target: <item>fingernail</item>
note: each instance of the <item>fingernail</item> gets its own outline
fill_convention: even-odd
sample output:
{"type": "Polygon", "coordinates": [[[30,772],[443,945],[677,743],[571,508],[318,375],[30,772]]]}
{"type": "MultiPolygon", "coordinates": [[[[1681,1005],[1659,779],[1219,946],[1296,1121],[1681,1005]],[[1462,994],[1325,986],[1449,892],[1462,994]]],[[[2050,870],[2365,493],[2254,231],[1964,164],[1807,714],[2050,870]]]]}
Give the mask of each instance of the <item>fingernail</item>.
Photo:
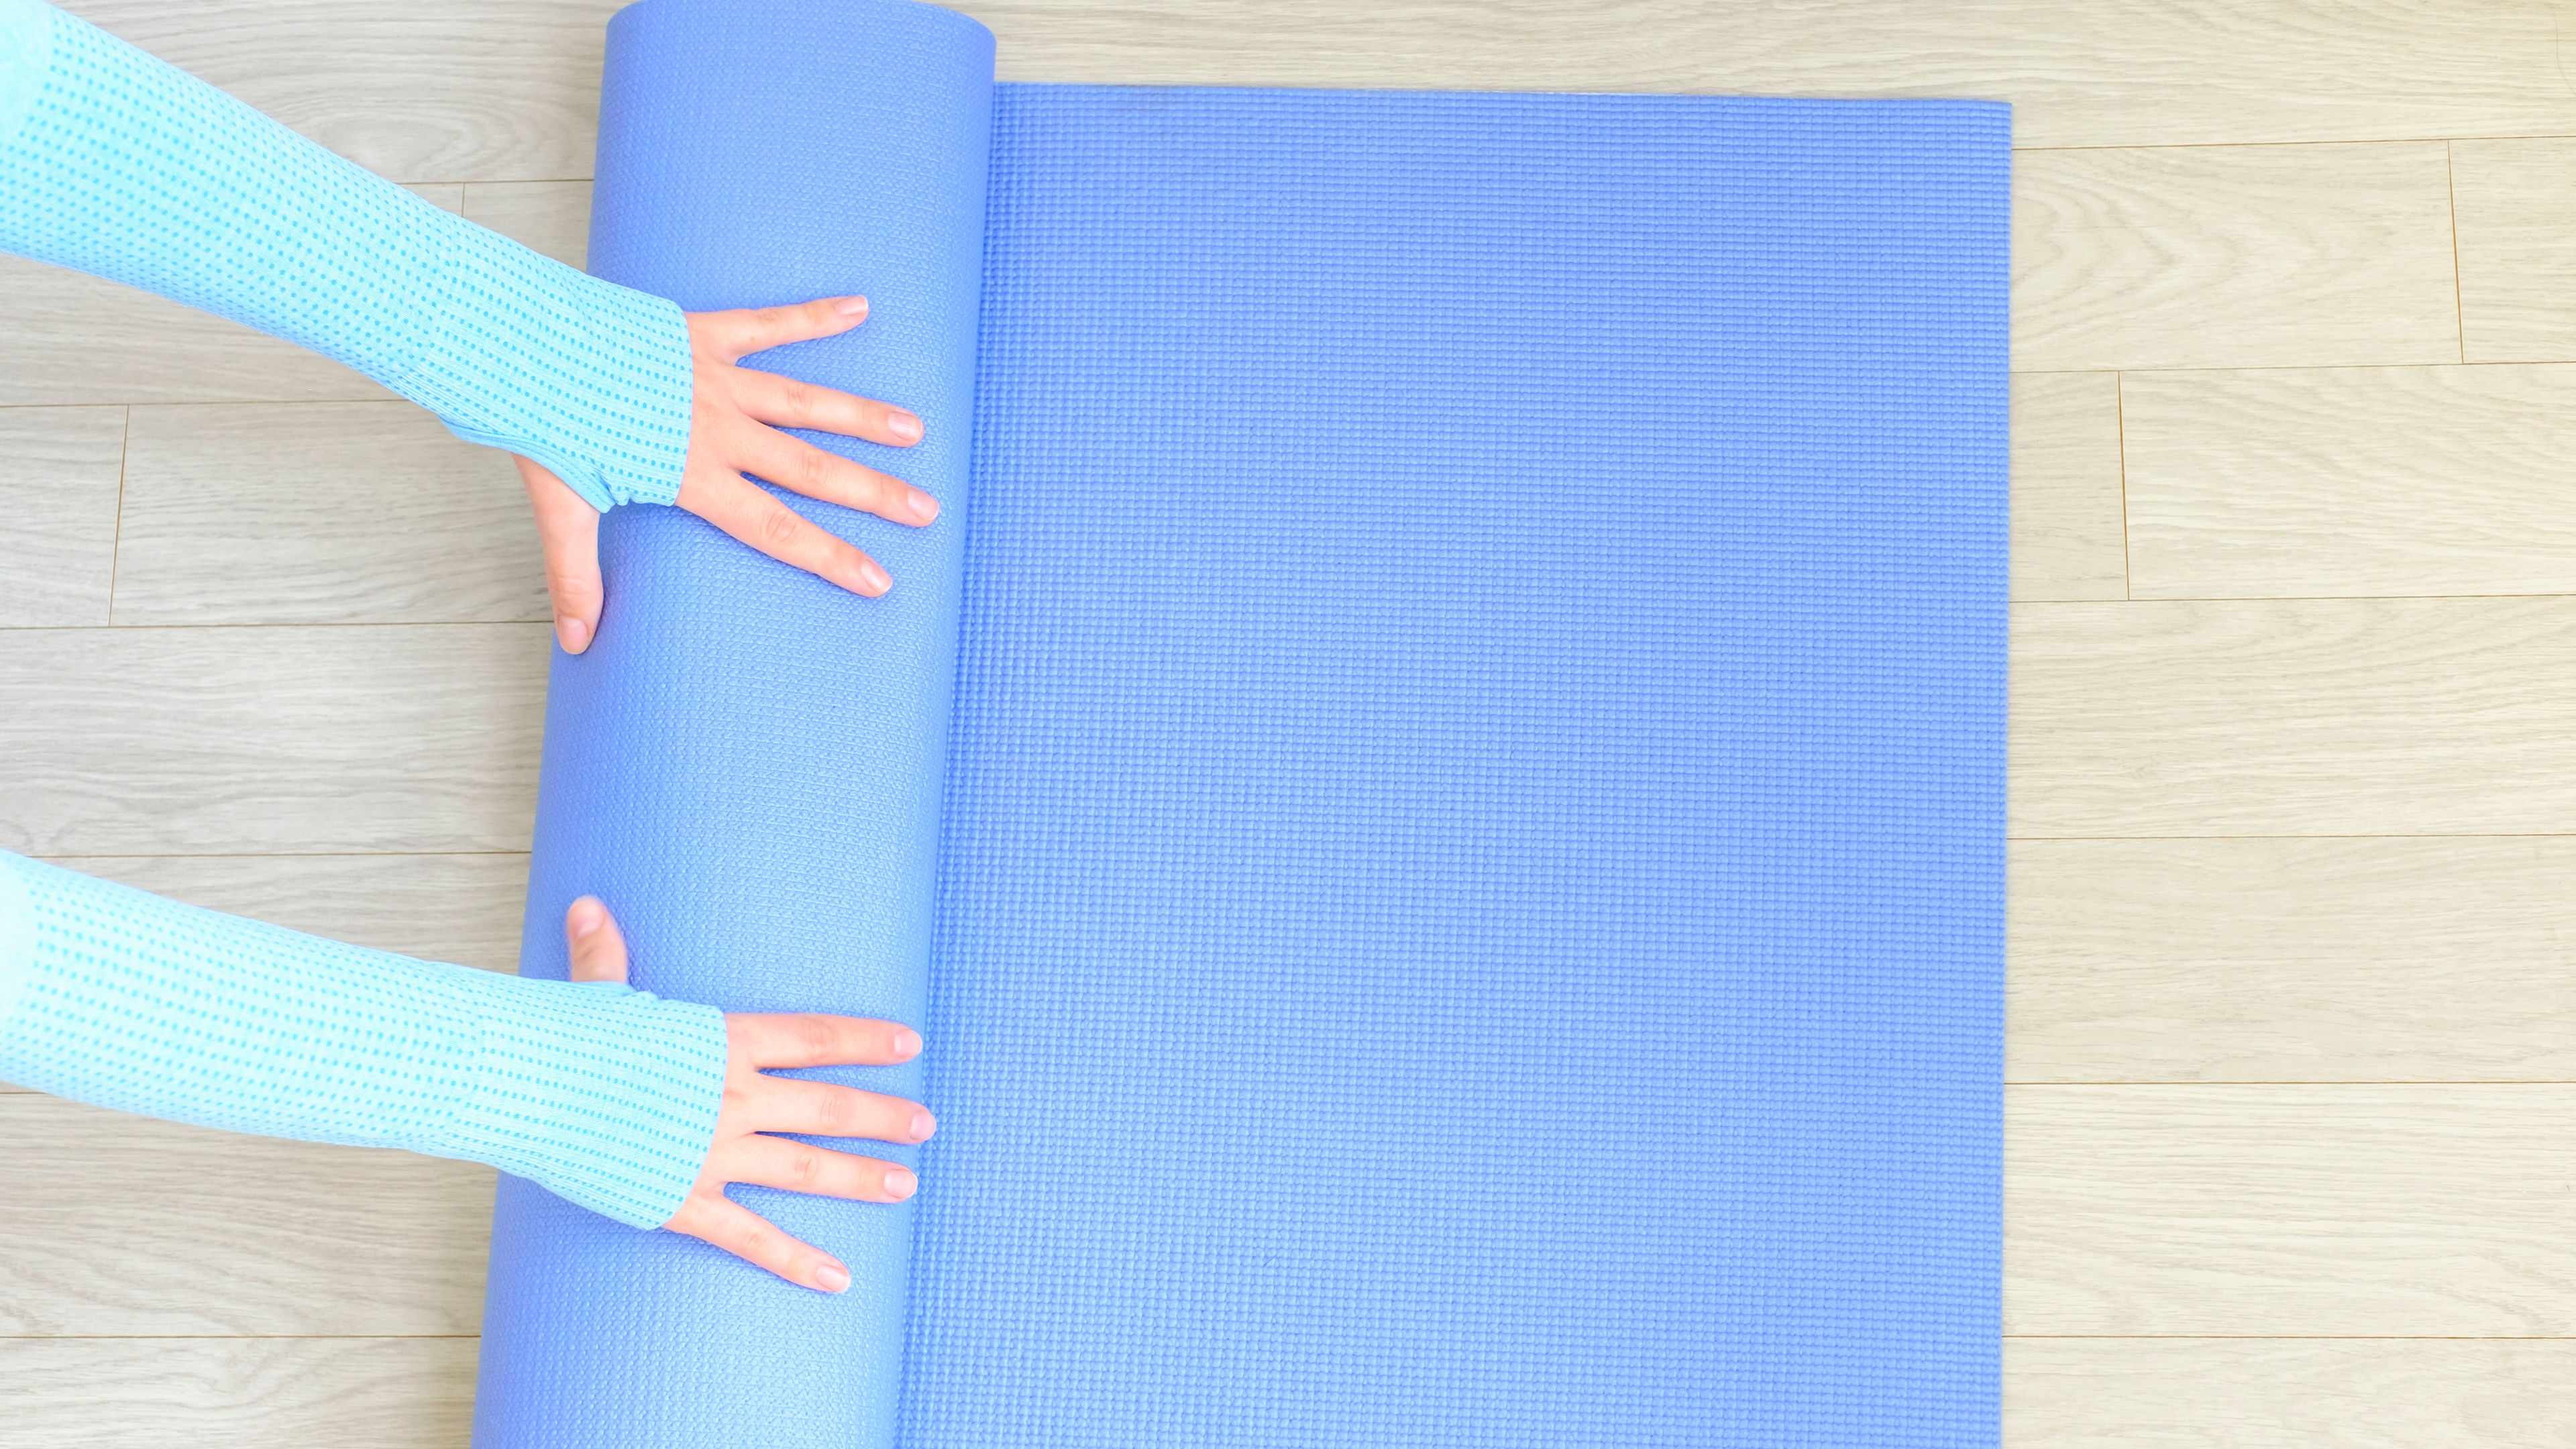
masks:
{"type": "Polygon", "coordinates": [[[573,616],[558,616],[556,620],[559,641],[566,652],[579,654],[587,644],[589,636],[589,627],[583,620],[573,616]]]}
{"type": "Polygon", "coordinates": [[[816,1284],[825,1291],[836,1294],[846,1291],[850,1284],[850,1274],[840,1263],[827,1261],[815,1270],[816,1284]]]}
{"type": "Polygon", "coordinates": [[[936,1126],[935,1119],[925,1110],[915,1110],[910,1126],[910,1134],[913,1141],[927,1140],[934,1133],[936,1126]]]}
{"type": "Polygon", "coordinates": [[[917,441],[922,435],[923,429],[921,421],[915,416],[904,412],[896,411],[889,413],[887,421],[888,429],[895,437],[906,442],[917,441]]]}
{"type": "Polygon", "coordinates": [[[881,595],[891,589],[891,579],[882,567],[871,561],[861,566],[860,577],[866,593],[881,595]]]}
{"type": "Polygon", "coordinates": [[[584,939],[597,932],[601,925],[604,912],[597,903],[584,900],[575,903],[572,909],[571,936],[577,940],[584,939]]]}
{"type": "Polygon", "coordinates": [[[835,304],[835,309],[840,315],[854,317],[864,316],[869,311],[869,301],[864,295],[840,298],[835,304]]]}
{"type": "Polygon", "coordinates": [[[929,495],[918,490],[911,490],[908,500],[908,506],[915,516],[925,523],[935,520],[939,510],[938,502],[929,495]]]}
{"type": "Polygon", "coordinates": [[[898,1060],[908,1060],[918,1055],[923,1048],[923,1039],[917,1031],[906,1028],[899,1031],[893,1039],[892,1046],[898,1060]]]}
{"type": "Polygon", "coordinates": [[[906,1200],[915,1193],[917,1181],[914,1173],[905,1168],[893,1167],[886,1172],[884,1180],[884,1190],[896,1201],[906,1200]]]}

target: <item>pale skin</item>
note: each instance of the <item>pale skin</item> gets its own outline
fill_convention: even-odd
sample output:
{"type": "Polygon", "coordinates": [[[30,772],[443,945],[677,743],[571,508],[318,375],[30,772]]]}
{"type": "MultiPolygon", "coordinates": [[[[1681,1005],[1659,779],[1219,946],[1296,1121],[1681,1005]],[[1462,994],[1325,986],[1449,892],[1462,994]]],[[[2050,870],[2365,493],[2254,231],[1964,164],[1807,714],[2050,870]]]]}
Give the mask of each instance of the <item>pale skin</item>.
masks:
{"type": "MultiPolygon", "coordinates": [[[[936,518],[940,506],[930,495],[892,476],[813,447],[779,430],[788,427],[838,434],[896,447],[911,447],[924,437],[920,418],[895,406],[737,365],[740,358],[769,348],[848,332],[867,318],[867,298],[843,296],[796,305],[687,315],[696,378],[690,441],[677,504],[754,549],[864,597],[883,596],[893,583],[882,565],[854,546],[807,521],[743,475],[752,474],[795,493],[857,509],[905,526],[922,527],[936,518]]],[[[597,552],[599,513],[544,467],[514,456],[534,507],[559,642],[568,653],[581,654],[596,637],[604,598],[597,552]]]]}
{"type": "MultiPolygon", "coordinates": [[[[916,1191],[916,1174],[899,1164],[787,1140],[776,1132],[916,1144],[931,1136],[937,1124],[928,1110],[901,1098],[820,1082],[768,1076],[766,1070],[837,1065],[894,1065],[916,1058],[923,1046],[919,1033],[899,1023],[819,1014],[727,1014],[729,1064],[713,1141],[694,1188],[664,1228],[699,1238],[800,1286],[837,1294],[851,1286],[847,1267],[829,1254],[796,1239],[724,1195],[728,1184],[742,1183],[874,1203],[900,1203],[916,1191]]],[[[607,907],[597,897],[582,897],[566,911],[571,980],[578,982],[626,982],[629,966],[627,946],[607,907]]]]}

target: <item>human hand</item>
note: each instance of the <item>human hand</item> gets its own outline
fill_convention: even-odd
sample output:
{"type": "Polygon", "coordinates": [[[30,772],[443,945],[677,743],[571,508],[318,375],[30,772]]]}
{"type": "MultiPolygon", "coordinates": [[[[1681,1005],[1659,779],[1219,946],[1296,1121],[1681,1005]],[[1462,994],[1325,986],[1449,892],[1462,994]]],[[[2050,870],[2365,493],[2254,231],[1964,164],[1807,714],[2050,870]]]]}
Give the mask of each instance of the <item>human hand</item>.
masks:
{"type": "MultiPolygon", "coordinates": [[[[804,519],[742,475],[749,473],[805,496],[847,506],[910,526],[927,525],[939,513],[936,500],[896,478],[821,450],[778,431],[785,426],[841,434],[893,446],[910,447],[924,436],[920,418],[890,405],[735,364],[741,357],[779,345],[845,333],[866,319],[867,299],[849,296],[784,307],[688,314],[695,373],[692,430],[677,504],[762,553],[865,596],[883,595],[892,585],[884,569],[866,554],[804,519]]],[[[513,455],[534,506],[559,641],[567,652],[582,653],[595,635],[604,597],[597,554],[598,512],[543,466],[513,455]]]]}
{"type": "MultiPolygon", "coordinates": [[[[741,1182],[798,1192],[882,1203],[905,1201],[916,1190],[915,1174],[896,1163],[818,1148],[766,1133],[789,1133],[915,1143],[928,1139],[937,1125],[928,1111],[903,1099],[825,1083],[768,1076],[763,1069],[838,1065],[890,1065],[913,1059],[923,1047],[919,1033],[895,1023],[827,1015],[728,1014],[728,1073],[714,1139],[698,1180],[681,1208],[663,1227],[701,1239],[801,1286],[839,1294],[851,1285],[847,1267],[724,1196],[727,1184],[741,1182]]],[[[565,918],[573,981],[626,982],[628,973],[627,946],[604,904],[593,896],[574,901],[565,918]]]]}

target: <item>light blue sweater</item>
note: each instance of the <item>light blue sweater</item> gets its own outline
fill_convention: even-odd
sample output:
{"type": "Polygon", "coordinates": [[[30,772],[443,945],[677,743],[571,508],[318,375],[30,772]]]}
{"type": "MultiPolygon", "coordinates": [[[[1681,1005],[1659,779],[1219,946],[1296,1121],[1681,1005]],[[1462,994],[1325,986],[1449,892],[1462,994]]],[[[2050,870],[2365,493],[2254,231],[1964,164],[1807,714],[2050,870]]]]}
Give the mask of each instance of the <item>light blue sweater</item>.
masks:
{"type": "MultiPolygon", "coordinates": [[[[688,443],[692,374],[684,317],[673,303],[589,278],[437,208],[305,140],[218,91],[37,0],[0,0],[0,249],[110,277],[244,322],[340,359],[437,412],[458,434],[535,458],[598,506],[674,499],[688,443]]],[[[490,1163],[635,1227],[664,1223],[685,1200],[711,1143],[726,1067],[722,1013],[615,987],[526,980],[355,948],[188,906],[0,852],[0,1079],[110,1107],[248,1132],[409,1150],[490,1163]]]]}
{"type": "Polygon", "coordinates": [[[434,411],[460,436],[522,454],[547,467],[597,507],[676,499],[689,438],[693,377],[685,318],[675,303],[589,277],[437,207],[318,146],[212,87],[39,0],[0,0],[0,249],[124,282],[276,334],[341,361],[434,411]]]}
{"type": "Polygon", "coordinates": [[[489,1163],[635,1227],[656,1227],[678,1211],[712,1141],[728,1055],[723,1015],[712,1007],[671,1002],[615,984],[536,981],[350,946],[199,908],[0,851],[0,1079],[103,1106],[245,1132],[420,1152],[489,1163]]]}

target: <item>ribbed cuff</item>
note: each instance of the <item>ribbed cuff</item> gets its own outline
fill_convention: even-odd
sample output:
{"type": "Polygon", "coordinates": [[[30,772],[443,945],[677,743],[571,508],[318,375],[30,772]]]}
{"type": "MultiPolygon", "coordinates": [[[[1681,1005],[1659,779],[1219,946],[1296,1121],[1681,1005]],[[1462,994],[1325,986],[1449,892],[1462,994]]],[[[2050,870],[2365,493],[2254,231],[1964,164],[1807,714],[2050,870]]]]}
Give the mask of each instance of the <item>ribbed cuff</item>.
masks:
{"type": "Polygon", "coordinates": [[[440,1152],[487,1162],[632,1227],[657,1228],[677,1212],[695,1183],[713,1139],[726,1076],[727,1038],[723,1013],[712,1006],[666,1001],[621,985],[541,981],[492,975],[468,983],[479,1018],[479,1046],[465,1100],[443,1134],[440,1152]]]}
{"type": "Polygon", "coordinates": [[[688,450],[694,393],[694,368],[685,314],[669,300],[593,278],[458,217],[449,223],[437,341],[416,354],[408,393],[434,410],[458,437],[530,457],[602,511],[625,502],[669,504],[677,499],[688,450]]]}

